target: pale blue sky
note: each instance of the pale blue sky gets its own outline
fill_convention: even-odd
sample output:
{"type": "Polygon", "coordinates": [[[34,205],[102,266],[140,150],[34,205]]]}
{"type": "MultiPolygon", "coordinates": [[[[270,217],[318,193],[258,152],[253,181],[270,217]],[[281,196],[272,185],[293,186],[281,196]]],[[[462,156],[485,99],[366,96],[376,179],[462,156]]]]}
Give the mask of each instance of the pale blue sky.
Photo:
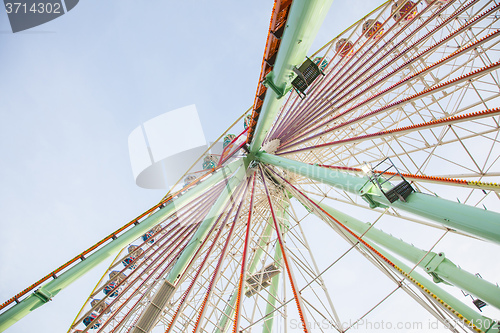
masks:
{"type": "MultiPolygon", "coordinates": [[[[145,121],[165,112],[187,105],[196,104],[207,138],[213,140],[252,104],[257,84],[273,1],[185,0],[116,1],[82,0],[71,12],[49,23],[22,33],[11,34],[6,13],[0,13],[0,171],[0,228],[2,236],[0,247],[0,303],[101,239],[157,202],[164,192],[140,189],[134,183],[128,156],[127,138],[131,131],[145,121]]],[[[53,301],[39,309],[11,328],[9,332],[64,332],[67,328],[102,273],[94,271],[58,295],[53,301]]],[[[336,0],[314,45],[315,50],[383,1],[365,0],[336,0]]]]}

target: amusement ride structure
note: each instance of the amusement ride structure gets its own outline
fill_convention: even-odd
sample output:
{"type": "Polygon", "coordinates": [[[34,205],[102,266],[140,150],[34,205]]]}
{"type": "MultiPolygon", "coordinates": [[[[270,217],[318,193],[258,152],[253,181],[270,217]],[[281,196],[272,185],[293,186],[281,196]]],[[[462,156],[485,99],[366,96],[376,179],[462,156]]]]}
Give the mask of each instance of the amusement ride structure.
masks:
{"type": "Polygon", "coordinates": [[[225,145],[220,157],[206,151],[202,170],[186,170],[181,190],[169,192],[161,201],[73,259],[0,305],[0,332],[53,298],[64,288],[109,257],[119,253],[78,314],[68,332],[228,332],[347,331],[354,328],[400,293],[452,331],[498,332],[498,319],[483,314],[484,307],[500,309],[500,287],[457,263],[438,250],[449,237],[500,244],[500,146],[500,60],[500,5],[497,1],[463,0],[387,1],[311,55],[309,48],[333,0],[275,0],[254,104],[219,138],[225,145]],[[359,296],[357,306],[340,294],[348,279],[342,265],[351,260],[391,286],[388,292],[359,296]],[[396,237],[377,227],[384,223],[402,231],[415,225],[429,236],[420,244],[396,237]],[[356,310],[356,318],[346,323],[344,310],[356,310]],[[322,245],[315,237],[331,239],[322,245]]]}

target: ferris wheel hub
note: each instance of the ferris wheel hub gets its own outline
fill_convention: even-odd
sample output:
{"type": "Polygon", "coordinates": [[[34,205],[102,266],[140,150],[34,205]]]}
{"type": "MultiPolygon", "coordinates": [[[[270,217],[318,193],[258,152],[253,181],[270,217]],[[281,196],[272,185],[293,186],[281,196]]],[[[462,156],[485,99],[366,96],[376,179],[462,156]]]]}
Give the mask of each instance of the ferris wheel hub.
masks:
{"type": "Polygon", "coordinates": [[[262,147],[262,150],[269,154],[275,154],[275,153],[280,145],[281,143],[280,139],[274,139],[270,141],[265,143],[262,147]]]}

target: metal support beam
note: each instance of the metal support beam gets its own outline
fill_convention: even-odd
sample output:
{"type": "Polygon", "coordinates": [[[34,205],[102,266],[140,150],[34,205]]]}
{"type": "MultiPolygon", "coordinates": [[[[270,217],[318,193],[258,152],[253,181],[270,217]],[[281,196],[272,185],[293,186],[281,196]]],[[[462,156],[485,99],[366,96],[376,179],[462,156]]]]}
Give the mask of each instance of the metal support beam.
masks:
{"type": "Polygon", "coordinates": [[[287,248],[284,243],[283,236],[281,228],[278,224],[278,221],[274,212],[273,205],[270,194],[269,190],[266,184],[266,178],[264,175],[263,168],[259,165],[259,169],[263,185],[267,198],[269,205],[270,210],[273,220],[277,237],[277,242],[281,249],[284,266],[286,269],[288,277],[295,301],[300,320],[301,320],[302,326],[303,331],[306,333],[310,332],[310,323],[307,319],[304,304],[304,300],[301,294],[298,290],[296,279],[292,269],[291,263],[289,255],[287,253],[287,248]]]}
{"type": "Polygon", "coordinates": [[[363,238],[371,241],[402,257],[412,263],[422,268],[430,275],[436,283],[445,281],[458,287],[472,294],[493,306],[500,309],[500,288],[497,286],[466,271],[459,268],[441,253],[428,252],[417,248],[380,230],[375,228],[370,228],[370,223],[364,223],[325,204],[316,202],[320,206],[343,224],[355,232],[359,235],[364,234],[363,238]]]}
{"type": "Polygon", "coordinates": [[[259,242],[254,255],[249,266],[248,271],[248,275],[252,275],[256,272],[257,266],[261,260],[262,256],[264,253],[266,247],[269,242],[271,234],[273,227],[272,216],[267,221],[263,231],[260,237],[259,242]]]}
{"type": "MultiPolygon", "coordinates": [[[[275,313],[277,297],[279,283],[281,276],[278,274],[271,278],[271,284],[269,287],[269,294],[267,299],[266,312],[265,311],[266,316],[264,320],[262,333],[273,333],[273,325],[275,313]]],[[[288,222],[289,215],[286,208],[278,211],[278,218],[282,217],[284,224],[280,225],[282,232],[289,228],[289,220],[288,222]]],[[[282,265],[282,254],[280,246],[276,246],[274,260],[278,267],[282,265]]]]}
{"type": "Polygon", "coordinates": [[[411,193],[404,203],[400,200],[390,203],[376,186],[366,187],[369,182],[368,178],[356,176],[349,173],[300,162],[261,152],[256,153],[256,158],[262,162],[277,166],[283,169],[309,178],[317,181],[360,196],[375,205],[384,206],[390,206],[427,218],[452,229],[457,229],[500,244],[500,214],[490,211],[447,200],[437,197],[416,192],[411,193]]]}
{"type": "Polygon", "coordinates": [[[130,243],[170,216],[172,213],[181,208],[225,178],[234,173],[238,168],[242,169],[243,162],[240,159],[223,168],[201,183],[184,194],[173,202],[167,205],[115,239],[60,275],[55,279],[43,285],[40,289],[17,304],[0,314],[0,332],[2,332],[28,314],[32,311],[46,303],[39,295],[49,295],[53,297],[66,287],[78,279],[130,243]]]}
{"type": "Polygon", "coordinates": [[[228,321],[231,317],[234,312],[236,302],[237,298],[237,293],[233,292],[230,297],[229,301],[226,306],[224,310],[224,314],[222,315],[217,328],[214,333],[224,333],[228,330],[229,326],[230,325],[227,325],[228,321]]]}
{"type": "MultiPolygon", "coordinates": [[[[252,275],[256,272],[257,266],[261,260],[264,250],[268,243],[270,239],[271,233],[273,230],[273,220],[270,216],[260,237],[259,244],[252,259],[248,269],[248,276],[252,275]]],[[[235,307],[237,296],[236,292],[232,293],[224,310],[224,314],[222,315],[215,333],[222,333],[226,332],[229,327],[227,324],[227,322],[233,314],[235,307]]],[[[271,288],[274,283],[275,279],[273,278],[279,278],[279,275],[273,277],[271,288]]],[[[289,226],[288,222],[286,222],[286,226],[289,226]]],[[[288,214],[286,217],[288,218],[288,214]]],[[[280,253],[281,256],[281,250],[280,253]]]]}
{"type": "MultiPolygon", "coordinates": [[[[259,244],[252,259],[248,269],[248,274],[253,275],[256,271],[258,265],[264,253],[264,249],[269,241],[271,234],[273,230],[273,221],[271,216],[269,218],[260,237],[259,244]]],[[[226,332],[229,327],[227,323],[234,311],[237,298],[236,292],[233,292],[230,297],[226,306],[224,310],[224,315],[221,316],[218,327],[215,332],[216,333],[226,332]]]]}
{"type": "Polygon", "coordinates": [[[273,70],[266,76],[266,81],[272,89],[268,89],[262,108],[253,139],[250,145],[250,152],[258,152],[283,102],[281,98],[291,87],[291,82],[295,75],[292,69],[301,65],[304,60],[331,5],[334,0],[294,0],[291,6],[287,21],[287,26],[284,32],[273,70]]]}
{"type": "MultiPolygon", "coordinates": [[[[269,287],[269,293],[267,301],[266,310],[266,316],[264,320],[263,328],[262,333],[273,333],[273,324],[275,313],[277,297],[279,282],[282,275],[278,274],[271,279],[271,284],[269,287]]],[[[281,265],[282,261],[282,255],[280,247],[276,247],[275,253],[274,260],[277,264],[281,265]]]]}

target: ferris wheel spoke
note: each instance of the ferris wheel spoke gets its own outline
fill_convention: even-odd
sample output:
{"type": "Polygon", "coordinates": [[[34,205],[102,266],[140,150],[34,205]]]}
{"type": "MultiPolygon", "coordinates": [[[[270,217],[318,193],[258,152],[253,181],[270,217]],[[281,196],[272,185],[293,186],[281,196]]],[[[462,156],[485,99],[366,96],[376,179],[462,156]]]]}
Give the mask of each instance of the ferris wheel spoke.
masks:
{"type": "MultiPolygon", "coordinates": [[[[478,181],[476,180],[472,181],[468,181],[461,179],[456,179],[456,175],[427,175],[424,173],[420,173],[420,171],[418,175],[403,172],[404,177],[410,181],[417,182],[417,184],[426,183],[448,186],[460,187],[478,190],[497,191],[499,190],[499,186],[495,184],[478,181]]],[[[400,179],[398,175],[394,175],[393,173],[387,173],[387,174],[395,177],[400,179]]],[[[362,175],[360,168],[355,173],[362,175]]],[[[428,193],[433,194],[435,190],[429,190],[428,193]]],[[[457,165],[460,169],[464,170],[463,169],[462,165],[457,165]]],[[[485,173],[486,177],[491,175],[489,173],[485,173]]],[[[342,170],[342,167],[338,167],[338,169],[342,170]]],[[[397,153],[395,156],[399,156],[397,153]]],[[[477,173],[476,176],[480,176],[477,173]]]]}
{"type": "MultiPolygon", "coordinates": [[[[346,146],[344,147],[351,155],[355,156],[359,154],[362,156],[367,153],[372,149],[380,150],[385,145],[393,152],[389,154],[385,153],[381,153],[382,156],[401,158],[404,154],[411,160],[416,168],[410,168],[406,167],[407,172],[415,169],[414,173],[426,175],[423,168],[428,162],[430,157],[435,156],[435,159],[439,159],[447,162],[451,166],[457,166],[453,169],[466,169],[466,164],[461,163],[459,164],[443,156],[436,155],[436,148],[444,149],[445,146],[459,143],[467,147],[469,141],[474,143],[473,139],[481,138],[488,135],[495,130],[488,130],[484,132],[478,132],[468,135],[461,134],[461,138],[448,138],[447,140],[445,135],[435,143],[427,143],[423,148],[410,142],[411,138],[399,137],[392,137],[387,141],[383,136],[380,140],[375,140],[364,143],[365,149],[356,151],[354,148],[360,145],[346,146]],[[413,159],[411,155],[419,153],[422,158],[422,152],[428,153],[427,158],[417,164],[413,159]],[[394,150],[398,146],[401,149],[394,150]],[[397,146],[391,144],[396,142],[397,146]]],[[[468,168],[472,172],[476,172],[478,177],[488,176],[489,174],[486,168],[479,168],[479,170],[472,168],[468,168]]],[[[491,141],[491,146],[489,150],[497,150],[498,143],[494,137],[484,137],[486,142],[491,141]]],[[[371,160],[364,157],[363,161],[373,162],[380,159],[375,153],[375,159],[371,160]]],[[[471,153],[469,148],[469,153],[473,159],[478,157],[478,152],[471,153]]],[[[486,164],[488,158],[482,157],[477,163],[482,160],[482,164],[486,164]]],[[[465,133],[468,129],[454,126],[459,130],[465,133]]],[[[492,160],[490,165],[494,165],[496,161],[492,160]]],[[[453,128],[453,125],[446,130],[453,128]]],[[[400,162],[404,165],[403,161],[400,162]]]]}
{"type": "MultiPolygon", "coordinates": [[[[206,309],[207,303],[211,296],[213,291],[213,287],[215,282],[218,278],[222,262],[226,258],[225,254],[229,244],[231,238],[235,229],[236,224],[236,220],[240,214],[241,209],[242,205],[240,204],[238,211],[235,216],[235,220],[234,220],[228,237],[225,244],[222,248],[220,258],[216,266],[215,271],[210,279],[209,287],[206,292],[200,310],[194,310],[199,313],[194,327],[193,332],[197,332],[200,328],[200,322],[203,320],[206,309]]],[[[235,275],[232,272],[231,275],[235,275]]]]}
{"type": "MultiPolygon", "coordinates": [[[[332,85],[328,85],[323,88],[324,92],[310,105],[306,109],[313,107],[317,108],[314,114],[310,115],[310,118],[315,118],[315,115],[319,114],[323,111],[326,104],[316,104],[326,97],[325,95],[328,91],[330,100],[336,99],[335,103],[338,103],[342,98],[336,100],[339,89],[345,90],[357,82],[357,89],[363,86],[363,84],[369,81],[373,82],[374,78],[378,77],[383,71],[397,61],[401,57],[414,49],[419,44],[452,20],[452,18],[457,16],[473,4],[472,2],[457,11],[454,15],[450,16],[446,21],[442,23],[431,32],[426,35],[413,44],[408,46],[404,51],[400,52],[398,56],[390,60],[383,66],[376,71],[370,70],[376,65],[396,50],[404,42],[402,41],[394,46],[392,50],[387,50],[375,63],[371,64],[370,60],[378,54],[384,48],[381,48],[366,61],[356,68],[355,65],[364,57],[359,57],[354,66],[354,71],[347,71],[339,78],[335,75],[328,83],[332,82],[336,86],[339,80],[349,72],[349,78],[346,79],[334,89],[332,85]],[[357,76],[356,75],[357,72],[366,66],[368,67],[364,72],[357,76]],[[342,86],[348,79],[349,85],[342,86]],[[358,80],[364,78],[363,82],[358,80]],[[367,74],[370,69],[369,76],[367,74]]],[[[428,21],[416,27],[412,27],[411,32],[406,38],[410,38],[420,30],[428,21]]],[[[452,4],[450,2],[434,13],[430,20],[452,4]]],[[[398,33],[387,42],[388,46],[398,35],[398,33]]],[[[349,96],[353,90],[347,93],[343,92],[345,96],[349,96]]],[[[311,92],[311,98],[316,98],[314,94],[316,92],[311,92]]],[[[413,60],[420,59],[417,55],[413,60]]],[[[332,69],[330,72],[339,73],[332,69]]],[[[400,33],[405,30],[402,29],[398,32],[400,33]]],[[[288,140],[287,135],[283,139],[288,140]]],[[[298,114],[295,110],[293,114],[298,114]]],[[[299,127],[295,123],[294,127],[299,127]]],[[[319,120],[315,120],[317,123],[319,120]]]]}
{"type": "MultiPolygon", "coordinates": [[[[187,307],[188,305],[193,315],[181,317],[183,320],[179,324],[177,329],[182,329],[179,327],[184,327],[183,330],[186,331],[188,326],[189,327],[199,328],[200,321],[202,317],[197,316],[198,310],[195,305],[202,301],[201,298],[196,296],[200,291],[204,289],[206,284],[210,283],[210,288],[213,288],[213,282],[210,282],[210,275],[207,273],[215,269],[217,276],[222,268],[220,264],[215,264],[213,260],[214,256],[210,256],[210,259],[204,267],[203,262],[198,261],[194,266],[200,268],[189,271],[186,271],[186,276],[179,281],[186,281],[191,280],[191,287],[186,288],[186,292],[196,284],[197,293],[188,299],[186,296],[179,300],[174,300],[173,305],[180,301],[181,303],[185,302],[187,307]],[[197,275],[200,277],[198,282],[197,275]]],[[[225,228],[226,221],[232,216],[232,212],[236,205],[240,207],[236,212],[237,215],[241,210],[241,204],[238,200],[244,200],[248,186],[246,186],[244,191],[241,191],[239,195],[240,199],[235,201],[224,219],[223,223],[219,228],[218,234],[222,233],[225,228]]],[[[225,258],[225,254],[221,251],[225,251],[229,248],[217,241],[219,237],[215,236],[212,240],[214,250],[221,255],[221,258],[225,258]]],[[[229,244],[229,241],[233,238],[235,227],[234,221],[229,235],[224,244],[229,244]]],[[[207,257],[210,253],[210,247],[200,255],[207,257]]],[[[207,304],[205,300],[203,304],[207,304]]]]}
{"type": "MultiPolygon", "coordinates": [[[[408,52],[403,52],[399,55],[405,54],[408,52]]],[[[391,53],[389,53],[388,53],[383,56],[388,56],[386,55],[391,53]]],[[[369,77],[372,78],[372,76],[369,77]]],[[[317,110],[316,112],[318,112],[317,110]]],[[[410,49],[411,51],[411,48],[410,49]]],[[[372,74],[372,73],[371,72],[371,74],[372,74]]]]}
{"type": "MultiPolygon", "coordinates": [[[[305,141],[311,141],[315,137],[329,133],[339,129],[346,128],[346,126],[353,125],[376,115],[382,112],[387,112],[392,109],[393,110],[397,110],[397,107],[402,104],[418,98],[424,97],[425,95],[429,95],[433,92],[439,90],[443,90],[447,85],[451,85],[455,82],[461,81],[463,82],[477,74],[477,70],[464,76],[442,84],[436,87],[427,90],[421,93],[399,101],[394,103],[393,104],[370,112],[366,114],[345,122],[341,124],[328,129],[315,135],[311,138],[306,139],[301,142],[296,143],[292,145],[304,144],[305,141]]],[[[282,155],[291,154],[291,151],[287,150],[283,151],[278,149],[277,155],[282,155]]],[[[297,152],[308,150],[307,146],[292,151],[297,152]]],[[[489,67],[495,69],[499,67],[498,62],[497,65],[491,66],[489,67]]]]}
{"type": "MultiPolygon", "coordinates": [[[[428,88],[420,93],[415,94],[409,98],[408,97],[399,102],[393,103],[395,105],[389,105],[392,107],[401,103],[402,101],[407,102],[411,101],[417,98],[421,99],[427,95],[428,95],[429,91],[440,91],[448,85],[450,85],[455,82],[458,83],[456,79],[452,82],[448,81],[447,84],[443,84],[437,85],[431,89],[428,88]]],[[[360,104],[356,105],[327,121],[322,124],[314,126],[311,130],[302,134],[303,136],[312,131],[333,121],[341,116],[345,117],[349,113],[351,113],[363,105],[369,100],[376,97],[370,97],[369,99],[360,104]]],[[[289,146],[297,145],[297,143],[289,145],[284,143],[280,149],[283,149],[289,146]]],[[[495,37],[498,32],[490,34],[491,38],[495,37]]],[[[387,89],[382,92],[387,93],[391,89],[387,89]]],[[[298,142],[299,144],[306,140],[302,140],[298,142]]],[[[386,106],[383,110],[387,110],[386,106]]],[[[333,128],[338,129],[338,126],[333,128]]],[[[380,93],[377,95],[380,97],[380,93]]],[[[318,137],[318,134],[314,135],[318,137]]],[[[487,67],[483,68],[486,69],[487,67]]]]}
{"type": "Polygon", "coordinates": [[[289,263],[288,255],[283,242],[281,229],[278,225],[278,223],[274,212],[273,207],[264,175],[262,168],[259,169],[260,173],[262,182],[268,198],[269,204],[270,209],[274,224],[274,228],[276,232],[283,259],[287,272],[290,284],[291,284],[293,295],[294,296],[300,318],[303,326],[304,332],[310,332],[309,324],[305,316],[303,303],[302,296],[298,292],[296,282],[289,263]]]}
{"type": "MultiPolygon", "coordinates": [[[[252,190],[251,194],[249,207],[248,218],[246,228],[242,259],[241,260],[241,268],[236,299],[236,306],[235,310],[234,319],[233,333],[239,332],[240,319],[241,309],[241,299],[243,287],[243,282],[246,278],[247,271],[246,268],[246,264],[248,256],[248,252],[250,235],[251,225],[252,211],[253,205],[256,175],[255,176],[255,172],[252,177],[253,182],[252,185],[252,190]]],[[[250,184],[250,178],[249,181],[250,184]]]]}
{"type": "Polygon", "coordinates": [[[305,248],[306,248],[311,259],[312,265],[314,269],[315,276],[312,281],[317,279],[326,296],[327,300],[330,310],[333,315],[332,318],[334,322],[333,326],[341,329],[342,322],[333,304],[331,295],[324,280],[321,275],[317,262],[315,258],[303,229],[297,217],[297,215],[288,197],[287,199],[291,212],[293,213],[293,217],[296,222],[302,236],[305,248]]]}
{"type": "MultiPolygon", "coordinates": [[[[440,185],[463,187],[471,189],[474,189],[500,191],[500,186],[492,183],[479,182],[475,181],[470,181],[453,177],[435,176],[431,176],[423,174],[417,174],[401,173],[401,175],[394,172],[387,171],[386,174],[394,177],[395,179],[400,180],[404,178],[415,182],[421,183],[442,184],[440,185]]],[[[355,174],[363,175],[363,171],[359,168],[346,167],[325,165],[321,165],[321,166],[339,170],[346,170],[355,174]]],[[[373,170],[374,173],[380,174],[383,172],[380,170],[373,170]]]]}
{"type": "Polygon", "coordinates": [[[366,134],[361,136],[345,138],[345,139],[308,147],[301,150],[289,151],[280,155],[285,155],[305,150],[321,149],[325,147],[339,146],[347,143],[352,144],[364,142],[366,140],[371,140],[388,136],[397,135],[403,135],[425,129],[445,126],[478,119],[482,119],[486,117],[492,117],[500,114],[500,108],[496,108],[494,109],[486,110],[464,115],[450,117],[413,125],[370,134],[366,134]]]}
{"type": "MultiPolygon", "coordinates": [[[[181,311],[187,298],[190,294],[193,289],[193,287],[197,282],[201,272],[205,266],[210,255],[220,237],[225,226],[226,218],[222,222],[216,235],[212,241],[212,244],[204,254],[204,258],[200,264],[199,264],[195,274],[192,278],[191,282],[188,287],[184,293],[176,310],[169,323],[167,328],[165,332],[170,332],[173,326],[175,326],[177,318],[181,311]]],[[[204,244],[208,241],[209,237],[207,237],[202,245],[201,244],[200,250],[202,249],[204,244]]],[[[211,234],[217,225],[217,221],[212,228],[211,234]]],[[[231,212],[235,205],[234,202],[230,209],[231,212]]],[[[196,254],[193,259],[197,257],[196,254]]],[[[222,215],[218,218],[221,219],[222,215]]],[[[226,216],[229,217],[229,214],[226,216]]]]}
{"type": "MultiPolygon", "coordinates": [[[[341,124],[320,132],[310,137],[281,147],[278,151],[279,152],[285,149],[301,144],[317,137],[360,121],[372,116],[381,112],[388,112],[397,108],[402,104],[425,98],[426,97],[436,93],[442,91],[451,86],[455,86],[468,81],[476,79],[498,69],[500,66],[498,62],[491,65],[478,69],[456,78],[424,90],[418,93],[387,105],[377,110],[372,111],[357,117],[341,124]]],[[[344,115],[351,113],[367,103],[367,99],[353,107],[337,115],[323,124],[321,125],[323,126],[344,115]]],[[[389,91],[391,88],[387,88],[385,92],[389,91]]],[[[371,96],[368,100],[375,98],[371,96]]],[[[379,97],[382,93],[378,93],[379,97]]]]}

